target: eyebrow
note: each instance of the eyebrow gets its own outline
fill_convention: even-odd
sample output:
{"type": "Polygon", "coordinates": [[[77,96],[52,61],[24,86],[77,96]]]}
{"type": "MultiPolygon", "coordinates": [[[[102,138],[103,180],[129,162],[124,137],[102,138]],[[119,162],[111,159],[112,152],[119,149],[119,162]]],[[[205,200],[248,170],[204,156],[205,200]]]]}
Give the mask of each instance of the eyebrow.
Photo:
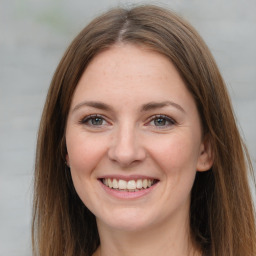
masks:
{"type": "Polygon", "coordinates": [[[72,112],[73,112],[84,106],[85,106],[91,107],[103,110],[108,111],[112,110],[111,106],[108,105],[104,103],[95,101],[86,101],[82,102],[78,104],[73,108],[72,112]]]}
{"type": "MultiPolygon", "coordinates": [[[[178,104],[174,102],[170,101],[166,101],[162,102],[150,102],[146,104],[142,105],[141,110],[139,111],[144,112],[157,109],[166,107],[167,106],[172,106],[184,113],[186,113],[184,109],[178,104]]],[[[109,105],[102,102],[94,101],[85,101],[78,104],[73,108],[72,112],[73,112],[81,108],[82,107],[86,106],[95,108],[107,111],[113,111],[112,107],[109,105]]]]}
{"type": "Polygon", "coordinates": [[[163,108],[167,106],[172,106],[184,113],[186,113],[184,109],[178,104],[172,101],[166,101],[162,102],[150,102],[146,104],[143,105],[141,109],[142,112],[156,109],[161,108],[163,108]]]}

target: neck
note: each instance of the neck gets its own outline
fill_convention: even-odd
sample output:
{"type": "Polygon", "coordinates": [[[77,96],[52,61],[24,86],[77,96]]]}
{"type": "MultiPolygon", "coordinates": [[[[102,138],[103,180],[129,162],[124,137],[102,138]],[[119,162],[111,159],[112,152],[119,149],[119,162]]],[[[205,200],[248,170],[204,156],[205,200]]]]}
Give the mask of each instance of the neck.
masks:
{"type": "Polygon", "coordinates": [[[194,247],[190,237],[189,221],[185,221],[183,226],[177,225],[175,222],[171,223],[165,222],[165,225],[160,225],[156,227],[151,227],[140,231],[136,230],[129,231],[117,230],[104,226],[103,224],[98,222],[101,245],[93,256],[131,256],[129,255],[138,256],[157,256],[155,255],[164,256],[197,256],[201,255],[198,250],[194,247]]]}

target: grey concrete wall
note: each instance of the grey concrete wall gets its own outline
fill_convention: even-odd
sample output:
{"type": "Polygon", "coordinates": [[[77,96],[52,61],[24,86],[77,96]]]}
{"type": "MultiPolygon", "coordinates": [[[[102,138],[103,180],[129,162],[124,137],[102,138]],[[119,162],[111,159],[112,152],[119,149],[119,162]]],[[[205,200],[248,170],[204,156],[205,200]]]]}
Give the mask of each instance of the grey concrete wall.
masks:
{"type": "MultiPolygon", "coordinates": [[[[17,0],[0,0],[0,256],[24,256],[31,255],[30,233],[32,190],[32,180],[37,129],[46,93],[52,76],[57,64],[66,48],[72,39],[84,26],[90,19],[104,10],[119,4],[140,3],[138,1],[98,0],[91,1],[87,0],[17,0]]],[[[247,143],[255,166],[256,160],[256,37],[256,0],[250,0],[172,0],[167,1],[154,1],[175,10],[192,23],[203,36],[213,53],[227,83],[233,102],[240,128],[247,143]]],[[[150,0],[143,3],[152,3],[150,0]]]]}

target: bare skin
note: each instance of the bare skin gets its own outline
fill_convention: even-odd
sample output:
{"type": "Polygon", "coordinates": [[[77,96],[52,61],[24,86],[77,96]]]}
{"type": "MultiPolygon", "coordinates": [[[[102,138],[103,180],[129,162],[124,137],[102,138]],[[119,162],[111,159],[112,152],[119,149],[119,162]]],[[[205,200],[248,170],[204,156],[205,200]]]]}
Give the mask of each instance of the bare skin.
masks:
{"type": "Polygon", "coordinates": [[[138,46],[119,44],[97,55],[91,62],[85,71],[78,84],[73,97],[67,123],[66,135],[67,153],[66,160],[70,167],[71,173],[75,188],[80,198],[96,217],[101,244],[93,256],[153,256],[157,255],[166,256],[200,256],[200,252],[194,245],[190,236],[189,216],[190,200],[190,194],[197,171],[206,171],[212,166],[212,160],[211,149],[207,140],[203,138],[200,117],[193,98],[172,63],[165,57],[160,54],[138,46]],[[138,184],[146,180],[145,188],[138,184]],[[137,186],[135,190],[128,187],[128,183],[132,186],[137,186]],[[115,181],[118,187],[112,187],[115,181]]]}

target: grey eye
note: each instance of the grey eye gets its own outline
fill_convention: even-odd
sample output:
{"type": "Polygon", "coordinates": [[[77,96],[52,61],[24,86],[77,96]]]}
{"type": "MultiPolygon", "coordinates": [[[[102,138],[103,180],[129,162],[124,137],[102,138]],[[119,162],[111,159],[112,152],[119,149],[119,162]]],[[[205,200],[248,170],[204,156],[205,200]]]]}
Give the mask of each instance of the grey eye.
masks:
{"type": "Polygon", "coordinates": [[[104,120],[102,118],[98,117],[93,117],[88,121],[90,121],[92,125],[102,125],[104,120]]]}
{"type": "Polygon", "coordinates": [[[157,126],[165,126],[167,122],[168,121],[164,118],[158,118],[154,119],[154,125],[157,126]]]}
{"type": "Polygon", "coordinates": [[[176,124],[176,122],[171,118],[165,115],[156,115],[152,117],[149,123],[146,124],[154,127],[158,127],[159,129],[162,128],[166,128],[171,127],[171,126],[176,124]]]}
{"type": "Polygon", "coordinates": [[[86,117],[81,120],[80,123],[85,125],[92,126],[103,126],[107,124],[107,123],[104,117],[99,116],[95,115],[90,115],[86,117]]]}

